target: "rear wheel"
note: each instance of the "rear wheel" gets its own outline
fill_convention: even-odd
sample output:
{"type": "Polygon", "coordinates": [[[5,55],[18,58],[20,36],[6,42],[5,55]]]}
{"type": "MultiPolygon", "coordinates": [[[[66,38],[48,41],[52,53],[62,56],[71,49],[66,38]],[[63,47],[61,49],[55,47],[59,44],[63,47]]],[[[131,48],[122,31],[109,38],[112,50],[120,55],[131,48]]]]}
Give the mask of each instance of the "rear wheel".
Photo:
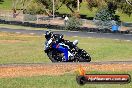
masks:
{"type": "Polygon", "coordinates": [[[54,58],[53,57],[53,51],[48,52],[47,54],[49,58],[52,62],[59,62],[54,58]]]}
{"type": "Polygon", "coordinates": [[[56,51],[53,50],[47,53],[47,54],[49,58],[52,62],[62,62],[62,57],[61,53],[60,53],[56,51]]]}

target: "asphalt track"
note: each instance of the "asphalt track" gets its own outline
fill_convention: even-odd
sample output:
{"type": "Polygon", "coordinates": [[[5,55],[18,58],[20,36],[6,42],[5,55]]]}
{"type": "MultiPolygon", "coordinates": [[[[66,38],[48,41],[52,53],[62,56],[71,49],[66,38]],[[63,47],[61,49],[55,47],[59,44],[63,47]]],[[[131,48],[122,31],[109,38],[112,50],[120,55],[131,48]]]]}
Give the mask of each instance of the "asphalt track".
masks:
{"type": "MultiPolygon", "coordinates": [[[[100,33],[86,32],[70,31],[65,31],[53,30],[54,33],[62,34],[68,36],[73,36],[86,37],[101,38],[107,38],[111,39],[120,40],[132,41],[132,34],[117,34],[113,33],[115,34],[111,33],[100,33]]],[[[1,28],[0,29],[1,32],[18,33],[23,34],[40,35],[44,35],[46,30],[33,30],[17,29],[1,28]]],[[[132,61],[109,61],[107,62],[90,62],[89,64],[101,64],[99,65],[104,64],[119,64],[117,63],[122,64],[132,64],[132,61]]],[[[14,66],[21,65],[35,65],[39,64],[40,65],[47,64],[51,64],[53,63],[29,63],[25,64],[24,62],[24,64],[20,63],[21,64],[15,63],[17,64],[13,63],[15,64],[4,64],[0,65],[1,66],[9,66],[16,65],[14,66]]],[[[55,63],[53,64],[58,64],[59,63],[55,63]]],[[[72,63],[73,64],[78,64],[76,63],[72,63]]],[[[68,64],[72,64],[70,63],[68,63],[68,64]]],[[[65,63],[60,63],[63,64],[65,63]]],[[[80,62],[79,64],[81,64],[80,62]]],[[[84,62],[83,64],[85,64],[84,62]]],[[[89,63],[85,63],[87,64],[89,63]]]]}
{"type": "MultiPolygon", "coordinates": [[[[73,31],[69,31],[55,30],[49,29],[55,33],[60,34],[62,34],[68,36],[73,36],[78,37],[76,36],[82,37],[86,37],[101,38],[106,38],[118,40],[123,40],[132,41],[132,34],[125,34],[111,33],[101,33],[89,32],[85,32],[73,31]]],[[[44,35],[46,30],[32,30],[18,29],[0,28],[0,31],[3,32],[18,33],[25,34],[40,35],[44,35]]]]}

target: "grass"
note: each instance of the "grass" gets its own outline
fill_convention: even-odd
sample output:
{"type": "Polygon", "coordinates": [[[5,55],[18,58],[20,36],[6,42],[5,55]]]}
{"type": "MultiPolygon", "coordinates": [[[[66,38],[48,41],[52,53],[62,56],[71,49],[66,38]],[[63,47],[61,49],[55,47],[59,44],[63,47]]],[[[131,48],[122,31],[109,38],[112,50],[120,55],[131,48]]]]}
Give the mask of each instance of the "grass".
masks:
{"type": "Polygon", "coordinates": [[[120,16],[121,21],[126,22],[132,22],[132,14],[130,17],[127,15],[120,12],[116,12],[116,14],[120,16]]]}
{"type": "MultiPolygon", "coordinates": [[[[132,48],[129,47],[132,47],[131,44],[132,42],[126,42],[122,40],[117,40],[119,41],[109,39],[105,39],[93,38],[87,39],[89,38],[81,38],[77,37],[76,39],[80,40],[79,41],[79,47],[83,48],[84,49],[90,53],[92,57],[92,61],[111,61],[122,60],[120,61],[125,60],[131,60],[131,57],[132,59],[130,52],[131,54],[132,48]]],[[[76,38],[69,38],[73,40],[76,38]]]]}
{"type": "MultiPolygon", "coordinates": [[[[76,74],[64,74],[66,75],[56,76],[41,76],[31,77],[15,78],[6,78],[0,79],[0,84],[1,84],[0,88],[107,88],[105,87],[110,88],[131,88],[132,86],[132,82],[131,82],[128,84],[87,84],[83,86],[78,85],[76,81],[76,74]]],[[[110,73],[117,74],[117,72],[108,72],[107,73],[108,74],[110,73]]],[[[132,77],[132,72],[124,72],[130,74],[132,77]]],[[[107,72],[97,72],[98,73],[105,73],[107,72]]],[[[125,73],[123,72],[118,72],[120,74],[125,73]]]]}
{"type": "MultiPolygon", "coordinates": [[[[22,34],[14,34],[10,33],[0,32],[0,64],[15,63],[34,63],[51,62],[43,51],[43,42],[45,41],[44,36],[37,36],[22,34]]],[[[48,88],[46,87],[53,88],[107,88],[131,88],[132,86],[132,82],[128,84],[87,84],[83,86],[78,85],[76,81],[76,74],[74,73],[70,73],[68,74],[57,76],[40,76],[28,77],[8,78],[0,78],[0,88],[48,88]]],[[[92,57],[92,61],[100,61],[125,60],[123,61],[131,60],[132,56],[131,54],[132,48],[132,42],[128,42],[121,40],[102,39],[96,38],[91,38],[75,37],[65,36],[65,38],[70,40],[72,41],[76,39],[80,40],[79,41],[79,46],[89,52],[92,57]]],[[[132,72],[107,72],[91,71],[86,72],[89,74],[130,74],[132,77],[132,72]]]]}
{"type": "MultiPolygon", "coordinates": [[[[43,51],[44,41],[45,41],[44,36],[35,36],[20,34],[12,34],[8,33],[0,32],[0,64],[15,63],[37,63],[50,62],[50,61],[47,56],[43,51]]],[[[115,40],[107,39],[91,38],[75,37],[71,37],[65,36],[65,39],[72,41],[78,38],[79,42],[78,46],[83,49],[84,49],[88,52],[89,52],[92,58],[92,62],[99,61],[124,61],[131,60],[132,58],[131,52],[132,50],[132,42],[128,42],[121,40],[115,40]]]]}
{"type": "Polygon", "coordinates": [[[28,27],[21,26],[15,25],[2,24],[0,24],[0,28],[9,28],[16,29],[20,29],[33,30],[46,30],[48,28],[40,28],[28,27]]]}
{"type": "Polygon", "coordinates": [[[4,0],[4,2],[1,2],[0,7],[0,9],[5,10],[7,10],[8,8],[8,10],[12,8],[12,0],[4,0]]]}
{"type": "Polygon", "coordinates": [[[18,29],[29,30],[47,30],[60,31],[67,31],[65,30],[59,30],[53,29],[43,28],[39,28],[29,27],[16,25],[3,24],[0,24],[0,28],[7,28],[12,29],[16,29],[20,30],[18,29]]]}
{"type": "Polygon", "coordinates": [[[1,34],[0,39],[0,41],[5,40],[4,42],[1,42],[0,47],[1,48],[0,51],[0,60],[1,60],[0,64],[9,63],[39,63],[46,62],[49,60],[46,57],[46,56],[43,51],[43,40],[44,40],[42,36],[40,37],[41,36],[36,36],[22,35],[12,34],[4,33],[0,33],[1,34]]]}

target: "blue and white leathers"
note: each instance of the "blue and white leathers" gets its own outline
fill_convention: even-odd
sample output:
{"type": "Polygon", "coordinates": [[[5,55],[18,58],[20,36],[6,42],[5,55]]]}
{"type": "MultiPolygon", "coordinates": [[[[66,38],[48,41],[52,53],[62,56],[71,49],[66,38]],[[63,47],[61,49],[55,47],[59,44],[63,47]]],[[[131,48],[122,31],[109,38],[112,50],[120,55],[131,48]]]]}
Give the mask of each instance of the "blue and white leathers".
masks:
{"type": "Polygon", "coordinates": [[[65,60],[63,61],[68,61],[69,60],[69,56],[74,56],[68,51],[69,47],[70,46],[63,44],[65,43],[55,43],[52,41],[52,37],[49,41],[48,40],[46,46],[45,44],[45,49],[48,48],[51,43],[52,43],[52,48],[53,48],[65,54],[64,55],[65,60]]]}

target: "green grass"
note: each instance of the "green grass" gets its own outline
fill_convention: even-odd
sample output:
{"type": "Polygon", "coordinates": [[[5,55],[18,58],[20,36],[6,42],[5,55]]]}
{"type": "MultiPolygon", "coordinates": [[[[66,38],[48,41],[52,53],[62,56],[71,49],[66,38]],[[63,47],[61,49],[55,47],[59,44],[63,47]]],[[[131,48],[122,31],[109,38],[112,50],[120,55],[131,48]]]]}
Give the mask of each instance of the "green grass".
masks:
{"type": "Polygon", "coordinates": [[[95,9],[94,7],[91,11],[89,9],[88,11],[87,3],[82,3],[80,9],[80,14],[86,15],[88,17],[94,17],[97,11],[96,7],[95,9]]]}
{"type": "MultiPolygon", "coordinates": [[[[7,28],[12,29],[16,29],[20,30],[18,29],[29,30],[51,30],[47,28],[39,28],[29,27],[16,25],[3,24],[0,24],[0,28],[7,28]]],[[[61,30],[51,29],[54,31],[67,31],[65,30],[61,30]]]]}
{"type": "MultiPolygon", "coordinates": [[[[77,37],[76,39],[80,40],[79,41],[79,47],[80,47],[84,49],[90,53],[92,58],[92,61],[112,61],[121,60],[119,61],[126,60],[130,60],[132,59],[131,55],[132,47],[131,49],[132,45],[131,46],[132,42],[126,42],[122,40],[117,40],[119,41],[109,39],[105,39],[93,38],[87,39],[89,38],[81,38],[77,37]]],[[[73,40],[76,38],[69,38],[73,40]]]]}
{"type": "Polygon", "coordinates": [[[8,10],[6,9],[11,10],[12,8],[12,0],[3,0],[5,1],[0,4],[0,9],[4,10],[8,10]]]}
{"type": "Polygon", "coordinates": [[[120,12],[115,13],[120,16],[121,21],[126,22],[132,22],[132,14],[130,17],[127,15],[120,12]]]}
{"type": "MultiPolygon", "coordinates": [[[[50,61],[47,56],[43,51],[43,47],[45,39],[44,40],[44,36],[37,36],[21,35],[17,34],[3,33],[1,31],[0,36],[0,64],[15,63],[37,63],[50,62],[50,61]]],[[[132,54],[131,56],[132,46],[132,42],[128,42],[121,40],[116,40],[106,39],[92,38],[74,37],[69,37],[65,36],[65,39],[72,41],[78,38],[79,42],[78,46],[83,49],[84,49],[88,52],[89,52],[92,58],[92,62],[99,61],[123,61],[132,60],[132,54]]]]}
{"type": "Polygon", "coordinates": [[[62,5],[62,6],[57,12],[61,13],[70,14],[71,14],[70,10],[64,5],[62,5]]]}
{"type": "Polygon", "coordinates": [[[0,64],[9,63],[40,63],[49,61],[46,57],[46,56],[43,51],[43,42],[44,38],[39,36],[34,36],[22,35],[6,34],[7,33],[3,34],[0,38],[0,41],[5,40],[7,41],[1,43],[0,46],[1,50],[0,48],[0,64]],[[13,44],[12,42],[13,40],[13,44]]]}
{"type": "MultiPolygon", "coordinates": [[[[10,78],[6,78],[0,79],[0,86],[1,84],[0,88],[107,88],[105,87],[110,88],[131,88],[132,86],[132,82],[131,82],[128,84],[87,84],[83,86],[78,85],[76,81],[76,75],[74,74],[64,74],[66,75],[56,76],[42,76],[30,77],[10,78]]],[[[124,72],[130,74],[132,77],[132,72],[124,72]]],[[[119,72],[119,74],[125,73],[123,72],[119,72]]],[[[111,72],[113,73],[114,74],[118,74],[115,72],[111,72]]],[[[99,73],[105,73],[103,72],[96,72],[99,73]]],[[[112,73],[110,72],[106,72],[108,73],[106,74],[112,73]]]]}
{"type": "Polygon", "coordinates": [[[9,28],[16,29],[20,29],[33,30],[46,30],[48,28],[40,28],[28,27],[21,26],[15,25],[2,24],[0,24],[0,28],[9,28]]]}

